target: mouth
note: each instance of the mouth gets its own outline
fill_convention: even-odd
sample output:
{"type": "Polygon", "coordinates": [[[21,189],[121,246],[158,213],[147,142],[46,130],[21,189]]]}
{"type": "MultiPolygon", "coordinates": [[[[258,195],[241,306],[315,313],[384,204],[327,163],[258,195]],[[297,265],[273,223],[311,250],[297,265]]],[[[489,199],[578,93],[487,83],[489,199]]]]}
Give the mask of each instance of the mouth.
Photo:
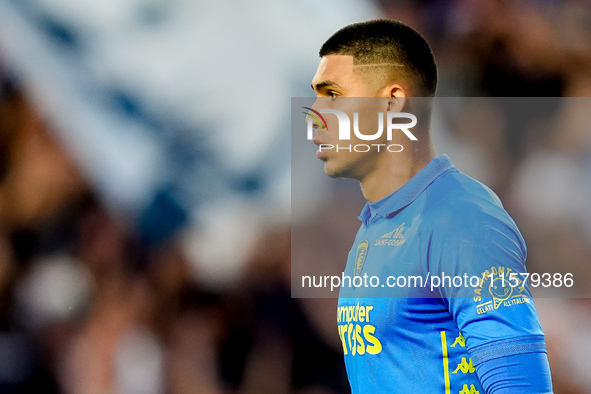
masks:
{"type": "Polygon", "coordinates": [[[321,160],[324,161],[326,161],[327,160],[326,155],[326,151],[321,151],[320,148],[316,151],[316,157],[321,160]]]}
{"type": "Polygon", "coordinates": [[[313,141],[315,145],[317,145],[318,148],[316,152],[316,157],[321,160],[324,161],[326,161],[326,157],[327,151],[325,148],[323,151],[322,146],[323,146],[327,145],[325,143],[315,138],[314,137],[313,141]]]}

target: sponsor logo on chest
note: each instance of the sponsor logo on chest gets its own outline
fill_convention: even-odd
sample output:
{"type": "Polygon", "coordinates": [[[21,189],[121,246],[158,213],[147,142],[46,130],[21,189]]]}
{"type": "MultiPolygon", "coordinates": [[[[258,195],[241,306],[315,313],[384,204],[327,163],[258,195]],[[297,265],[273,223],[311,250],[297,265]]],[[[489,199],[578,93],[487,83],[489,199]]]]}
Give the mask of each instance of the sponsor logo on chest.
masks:
{"type": "Polygon", "coordinates": [[[375,240],[375,246],[400,246],[404,244],[406,240],[403,234],[404,228],[405,223],[403,223],[394,230],[384,234],[379,238],[375,240]]]}

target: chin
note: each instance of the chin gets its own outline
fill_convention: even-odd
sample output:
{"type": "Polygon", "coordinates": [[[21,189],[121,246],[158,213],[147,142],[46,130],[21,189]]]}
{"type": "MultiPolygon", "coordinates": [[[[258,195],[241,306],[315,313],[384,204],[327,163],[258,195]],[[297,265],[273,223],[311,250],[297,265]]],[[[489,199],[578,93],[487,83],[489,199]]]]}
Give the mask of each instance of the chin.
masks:
{"type": "Polygon", "coordinates": [[[336,178],[339,177],[339,173],[338,168],[335,167],[333,163],[326,161],[324,163],[324,171],[326,175],[332,178],[336,178]]]}
{"type": "Polygon", "coordinates": [[[351,173],[350,169],[349,171],[345,166],[340,166],[333,162],[332,163],[327,161],[324,165],[324,170],[325,174],[332,178],[352,178],[351,173]]]}

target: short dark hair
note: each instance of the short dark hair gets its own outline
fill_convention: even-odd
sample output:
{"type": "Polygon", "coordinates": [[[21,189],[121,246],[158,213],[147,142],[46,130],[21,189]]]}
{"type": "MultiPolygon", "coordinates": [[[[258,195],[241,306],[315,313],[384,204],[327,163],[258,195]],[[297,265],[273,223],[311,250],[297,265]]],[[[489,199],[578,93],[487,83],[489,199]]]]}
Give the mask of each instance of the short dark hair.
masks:
{"type": "Polygon", "coordinates": [[[400,22],[382,19],[350,24],[341,29],[331,36],[322,46],[319,53],[320,57],[333,54],[354,56],[354,64],[361,65],[390,63],[401,64],[403,68],[403,73],[413,80],[421,94],[434,97],[437,85],[437,67],[430,46],[420,33],[400,22]]]}

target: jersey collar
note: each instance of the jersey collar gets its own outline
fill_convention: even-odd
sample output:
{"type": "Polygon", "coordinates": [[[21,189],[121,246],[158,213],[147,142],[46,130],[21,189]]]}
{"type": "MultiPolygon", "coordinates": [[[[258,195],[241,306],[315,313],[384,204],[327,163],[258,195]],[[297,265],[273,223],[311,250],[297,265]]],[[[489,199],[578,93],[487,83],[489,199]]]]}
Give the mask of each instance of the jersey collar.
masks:
{"type": "Polygon", "coordinates": [[[403,208],[414,201],[427,187],[430,184],[441,175],[454,167],[451,161],[447,155],[441,155],[429,161],[429,164],[416,174],[406,183],[400,188],[393,193],[381,200],[371,203],[367,202],[364,207],[359,218],[363,223],[367,225],[371,219],[377,215],[384,217],[389,216],[403,208]]]}

